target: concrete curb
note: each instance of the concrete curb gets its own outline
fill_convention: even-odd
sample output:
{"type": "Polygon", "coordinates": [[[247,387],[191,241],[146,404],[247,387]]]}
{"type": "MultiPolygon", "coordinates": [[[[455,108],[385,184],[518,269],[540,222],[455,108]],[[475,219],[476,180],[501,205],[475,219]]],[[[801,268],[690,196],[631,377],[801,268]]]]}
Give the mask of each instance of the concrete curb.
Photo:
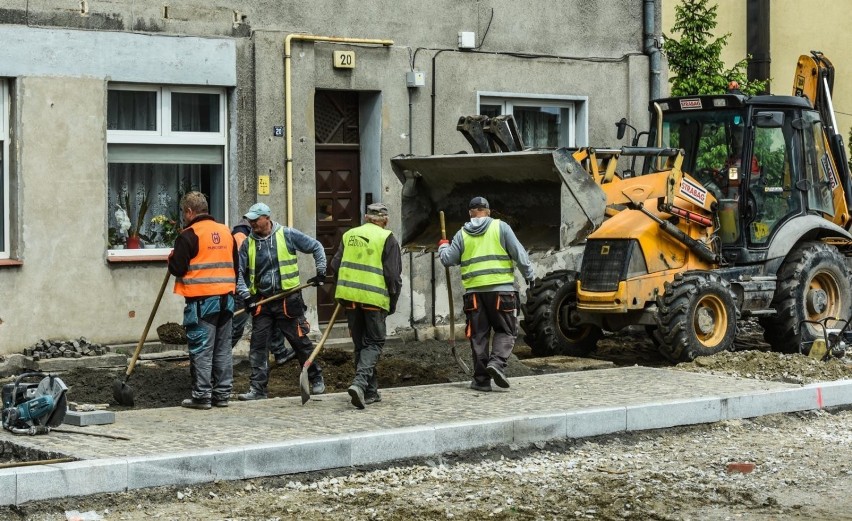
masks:
{"type": "Polygon", "coordinates": [[[223,449],[182,452],[161,455],[87,460],[41,466],[0,469],[0,503],[7,505],[47,499],[123,491],[156,486],[176,486],[211,482],[215,480],[236,480],[380,463],[498,445],[522,444],[568,438],[579,438],[628,431],[636,431],[825,408],[852,404],[852,381],[835,381],[808,385],[798,388],[736,394],[731,396],[662,401],[621,407],[600,407],[545,414],[510,416],[482,421],[454,422],[242,446],[223,449]]]}

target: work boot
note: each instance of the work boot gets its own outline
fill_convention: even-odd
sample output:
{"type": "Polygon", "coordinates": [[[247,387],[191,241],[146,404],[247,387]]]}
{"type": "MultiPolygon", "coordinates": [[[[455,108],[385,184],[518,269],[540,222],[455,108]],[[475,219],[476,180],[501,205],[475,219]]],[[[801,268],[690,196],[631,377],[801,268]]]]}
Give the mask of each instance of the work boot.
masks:
{"type": "Polygon", "coordinates": [[[364,397],[364,393],[361,388],[355,385],[351,385],[347,391],[351,398],[352,405],[360,409],[364,409],[366,405],[364,397]]]}
{"type": "Polygon", "coordinates": [[[184,399],[181,403],[182,407],[201,410],[207,410],[211,409],[211,404],[209,401],[197,400],[193,398],[184,399]]]}
{"type": "Polygon", "coordinates": [[[263,393],[260,393],[253,389],[251,389],[246,393],[238,395],[238,399],[242,401],[247,401],[258,400],[267,398],[267,394],[263,393]]]}
{"type": "Polygon", "coordinates": [[[364,403],[367,405],[375,403],[383,401],[381,396],[377,391],[377,393],[369,395],[365,395],[364,403]]]}
{"type": "Polygon", "coordinates": [[[224,408],[229,406],[229,400],[227,399],[224,399],[220,400],[214,400],[212,401],[212,405],[213,407],[217,407],[224,408]]]}
{"type": "Polygon", "coordinates": [[[492,388],[490,384],[486,385],[482,385],[478,384],[475,380],[470,382],[470,389],[483,392],[491,392],[492,388]]]}
{"type": "Polygon", "coordinates": [[[509,388],[510,385],[505,375],[502,370],[495,365],[488,365],[486,369],[488,373],[492,378],[498,387],[505,388],[509,388]]]}
{"type": "Polygon", "coordinates": [[[275,361],[276,366],[281,366],[285,364],[296,356],[295,350],[291,348],[285,348],[285,350],[279,353],[274,353],[275,361]]]}
{"type": "Polygon", "coordinates": [[[311,386],[310,393],[312,395],[319,395],[324,393],[326,389],[323,378],[321,375],[310,381],[311,386]]]}

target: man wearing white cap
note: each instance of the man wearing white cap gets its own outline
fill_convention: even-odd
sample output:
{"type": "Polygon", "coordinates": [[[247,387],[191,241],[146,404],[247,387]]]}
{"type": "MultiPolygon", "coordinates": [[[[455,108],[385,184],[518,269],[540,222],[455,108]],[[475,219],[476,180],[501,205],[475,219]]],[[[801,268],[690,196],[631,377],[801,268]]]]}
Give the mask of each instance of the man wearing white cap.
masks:
{"type": "MultiPolygon", "coordinates": [[[[296,252],[313,254],[316,267],[316,276],[305,281],[316,286],[322,285],[325,279],[326,259],[323,246],[316,240],[293,228],[283,226],[272,220],[270,208],[265,203],[255,203],[245,215],[251,227],[251,232],[240,247],[239,256],[240,263],[237,292],[245,300],[246,311],[252,316],[253,324],[250,344],[249,359],[252,368],[249,391],[237,397],[241,400],[254,400],[267,398],[268,371],[268,343],[272,327],[278,328],[295,350],[299,364],[304,364],[313,350],[313,344],[309,338],[310,326],[304,314],[306,308],[300,290],[281,300],[276,300],[263,305],[257,304],[260,300],[297,287],[300,280],[296,252]]],[[[321,368],[314,362],[308,370],[312,394],[322,394],[325,390],[321,368]]]]}
{"type": "Polygon", "coordinates": [[[508,358],[511,354],[517,334],[517,322],[518,296],[514,283],[514,264],[526,280],[533,280],[534,274],[527,253],[507,223],[490,217],[490,204],[484,197],[474,197],[469,204],[469,221],[456,233],[451,242],[446,240],[439,241],[439,254],[442,264],[446,267],[460,265],[462,283],[466,291],[463,298],[468,322],[467,334],[471,343],[474,371],[470,388],[479,391],[491,391],[491,379],[501,388],[509,388],[509,383],[504,373],[508,358]],[[489,351],[489,336],[494,331],[492,345],[489,351]]]}

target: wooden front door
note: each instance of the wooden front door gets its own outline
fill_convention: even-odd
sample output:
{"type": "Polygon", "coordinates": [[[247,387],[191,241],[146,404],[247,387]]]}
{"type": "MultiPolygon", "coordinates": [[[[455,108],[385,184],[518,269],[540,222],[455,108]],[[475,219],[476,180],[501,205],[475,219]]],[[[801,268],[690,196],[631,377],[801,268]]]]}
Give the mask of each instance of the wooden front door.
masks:
{"type": "MultiPolygon", "coordinates": [[[[334,91],[318,91],[315,98],[316,158],[316,219],[317,239],[323,244],[329,264],[337,250],[346,230],[361,225],[360,176],[360,163],[358,123],[358,93],[334,91]]],[[[318,289],[318,315],[321,323],[329,322],[334,306],[334,284],[327,284],[318,289]]]]}

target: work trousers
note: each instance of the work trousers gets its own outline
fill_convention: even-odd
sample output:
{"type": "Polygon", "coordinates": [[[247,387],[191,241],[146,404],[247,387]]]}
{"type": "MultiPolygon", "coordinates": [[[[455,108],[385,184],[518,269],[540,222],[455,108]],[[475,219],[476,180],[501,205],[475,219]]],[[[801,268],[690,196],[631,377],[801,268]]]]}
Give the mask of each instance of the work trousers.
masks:
{"type": "Polygon", "coordinates": [[[517,334],[517,321],[516,317],[518,296],[516,292],[472,292],[464,294],[464,308],[467,319],[466,335],[470,341],[473,363],[473,378],[477,385],[490,386],[491,378],[486,369],[488,365],[494,365],[502,371],[506,368],[508,358],[512,352],[517,334]],[[494,333],[489,350],[489,341],[492,329],[494,333]]]}
{"type": "MultiPolygon", "coordinates": [[[[242,313],[233,317],[233,329],[231,343],[232,348],[237,344],[244,334],[245,327],[250,317],[249,313],[242,313]]],[[[268,349],[276,358],[283,354],[286,350],[285,339],[278,328],[273,328],[270,337],[268,349]]],[[[244,301],[240,296],[235,296],[235,310],[240,310],[244,308],[244,301]]]]}
{"type": "Polygon", "coordinates": [[[354,346],[354,354],[355,372],[353,383],[364,391],[365,397],[375,397],[378,393],[378,382],[376,366],[379,360],[386,338],[386,323],[387,311],[383,309],[358,303],[344,302],[349,330],[354,346]]]}
{"type": "Polygon", "coordinates": [[[184,324],[187,334],[190,359],[190,373],[192,381],[192,398],[200,402],[227,401],[232,391],[233,373],[232,350],[230,346],[234,298],[230,295],[203,298],[187,302],[184,309],[184,324]]]}
{"type": "MultiPolygon", "coordinates": [[[[269,339],[273,329],[279,330],[294,349],[300,365],[304,365],[313,350],[313,344],[308,335],[310,331],[310,325],[304,315],[306,309],[300,291],[281,300],[273,301],[263,305],[252,318],[253,324],[250,346],[249,359],[252,370],[250,378],[250,387],[258,394],[267,394],[267,389],[269,372],[268,367],[268,351],[269,339]]],[[[313,362],[308,370],[308,377],[312,383],[321,376],[322,370],[318,363],[313,362]]]]}

